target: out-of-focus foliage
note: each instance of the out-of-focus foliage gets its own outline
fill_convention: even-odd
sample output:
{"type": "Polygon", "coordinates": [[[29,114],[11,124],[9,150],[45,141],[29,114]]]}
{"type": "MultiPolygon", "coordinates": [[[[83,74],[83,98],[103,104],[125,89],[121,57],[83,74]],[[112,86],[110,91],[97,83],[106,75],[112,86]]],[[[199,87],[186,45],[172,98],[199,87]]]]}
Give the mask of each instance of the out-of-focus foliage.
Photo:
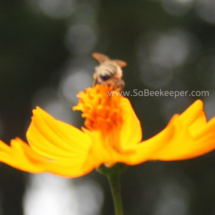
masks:
{"type": "MultiPolygon", "coordinates": [[[[59,119],[76,125],[80,127],[83,123],[79,113],[72,113],[71,108],[77,101],[76,94],[92,83],[92,75],[96,64],[91,57],[91,52],[101,52],[113,58],[123,59],[129,64],[124,70],[124,77],[127,91],[150,89],[151,90],[208,91],[210,96],[161,97],[129,96],[136,112],[142,123],[144,140],[162,130],[174,113],[180,113],[196,99],[203,99],[205,103],[205,109],[210,119],[215,113],[215,4],[213,0],[145,0],[139,1],[123,0],[18,0],[14,1],[0,0],[0,138],[7,142],[17,136],[25,138],[25,132],[30,121],[31,111],[37,104],[59,119]]],[[[213,152],[202,157],[191,160],[176,162],[149,162],[133,167],[129,167],[122,177],[122,192],[126,215],[202,215],[215,213],[215,154],[213,152]]],[[[88,215],[102,214],[106,215],[113,214],[113,207],[111,194],[106,179],[94,172],[83,178],[74,180],[58,179],[42,175],[35,176],[20,172],[1,163],[0,168],[0,214],[11,215],[61,214],[60,206],[66,208],[63,214],[88,215]],[[54,201],[56,206],[55,213],[50,211],[54,201]],[[71,188],[71,193],[66,192],[71,188]]]]}

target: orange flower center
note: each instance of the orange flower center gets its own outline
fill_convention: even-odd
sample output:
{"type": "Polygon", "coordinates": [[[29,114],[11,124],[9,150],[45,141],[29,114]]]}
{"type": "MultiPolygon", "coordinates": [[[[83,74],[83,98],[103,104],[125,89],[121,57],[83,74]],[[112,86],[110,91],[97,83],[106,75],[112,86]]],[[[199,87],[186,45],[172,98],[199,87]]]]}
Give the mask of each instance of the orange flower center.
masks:
{"type": "Polygon", "coordinates": [[[72,108],[74,109],[72,110],[79,110],[83,112],[82,115],[83,118],[86,118],[85,123],[86,128],[90,130],[94,130],[109,131],[121,125],[123,121],[122,116],[122,109],[121,102],[120,102],[122,97],[119,92],[118,90],[114,91],[113,92],[111,87],[106,85],[96,85],[96,86],[89,88],[85,89],[85,91],[81,92],[77,95],[80,99],[78,104],[72,108]]]}

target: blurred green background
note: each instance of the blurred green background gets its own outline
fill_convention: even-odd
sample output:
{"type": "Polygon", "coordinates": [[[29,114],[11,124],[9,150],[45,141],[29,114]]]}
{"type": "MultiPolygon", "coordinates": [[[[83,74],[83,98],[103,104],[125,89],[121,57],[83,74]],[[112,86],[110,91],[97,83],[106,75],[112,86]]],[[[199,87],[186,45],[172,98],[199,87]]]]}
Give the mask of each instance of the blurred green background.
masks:
{"type": "MultiPolygon", "coordinates": [[[[124,70],[125,90],[130,91],[134,89],[165,90],[209,91],[209,96],[165,97],[130,97],[133,106],[142,124],[144,139],[151,137],[164,128],[173,114],[183,112],[195,99],[202,99],[205,103],[205,109],[209,120],[215,113],[215,0],[117,0],[12,0],[0,0],[0,138],[8,143],[13,138],[17,136],[25,139],[25,133],[30,121],[32,110],[38,105],[57,118],[80,127],[83,123],[79,113],[72,112],[71,107],[77,103],[76,93],[91,85],[94,68],[97,64],[91,57],[92,52],[101,52],[113,58],[126,61],[128,65],[124,70]]],[[[175,162],[149,162],[133,167],[129,167],[122,177],[122,192],[125,211],[125,215],[215,215],[215,153],[212,152],[204,156],[190,160],[175,162]]],[[[65,179],[47,174],[37,175],[32,175],[15,170],[1,163],[0,168],[0,215],[107,215],[114,214],[112,199],[108,184],[105,178],[95,171],[79,179],[65,179]]]]}

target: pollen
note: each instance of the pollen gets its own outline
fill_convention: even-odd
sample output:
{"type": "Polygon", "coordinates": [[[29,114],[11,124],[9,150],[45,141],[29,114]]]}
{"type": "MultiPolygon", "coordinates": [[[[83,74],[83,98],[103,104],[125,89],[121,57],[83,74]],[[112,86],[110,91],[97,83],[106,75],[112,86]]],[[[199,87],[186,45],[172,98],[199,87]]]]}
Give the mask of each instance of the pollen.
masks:
{"type": "Polygon", "coordinates": [[[122,108],[121,101],[122,97],[119,91],[119,90],[112,91],[112,87],[105,85],[97,85],[93,87],[85,89],[85,91],[84,92],[80,92],[77,96],[79,97],[79,101],[77,105],[73,107],[73,110],[77,110],[82,111],[82,117],[86,119],[85,122],[86,129],[93,130],[109,131],[121,125],[122,125],[123,121],[122,114],[122,108]]]}

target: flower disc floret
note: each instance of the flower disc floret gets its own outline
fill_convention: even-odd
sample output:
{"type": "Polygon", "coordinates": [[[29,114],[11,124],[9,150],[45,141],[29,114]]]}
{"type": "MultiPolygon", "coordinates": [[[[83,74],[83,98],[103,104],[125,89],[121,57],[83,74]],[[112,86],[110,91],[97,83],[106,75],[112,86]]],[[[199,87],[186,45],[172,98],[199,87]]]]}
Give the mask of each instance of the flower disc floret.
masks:
{"type": "Polygon", "coordinates": [[[93,130],[97,130],[108,131],[119,126],[123,123],[122,110],[122,105],[121,101],[122,97],[119,91],[112,91],[112,87],[105,85],[98,85],[94,87],[85,89],[85,92],[81,92],[77,95],[80,99],[78,104],[74,107],[73,106],[73,110],[79,110],[83,112],[82,115],[83,118],[86,118],[85,124],[86,128],[92,131],[93,130]]]}

